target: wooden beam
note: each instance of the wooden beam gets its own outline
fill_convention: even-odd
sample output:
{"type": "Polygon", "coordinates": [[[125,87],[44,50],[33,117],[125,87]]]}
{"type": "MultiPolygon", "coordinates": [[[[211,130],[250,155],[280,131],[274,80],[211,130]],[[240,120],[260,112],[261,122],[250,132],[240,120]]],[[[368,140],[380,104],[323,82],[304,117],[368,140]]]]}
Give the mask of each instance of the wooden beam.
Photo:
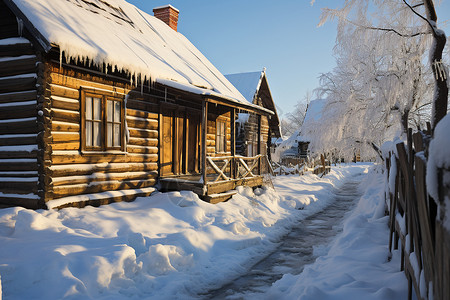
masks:
{"type": "Polygon", "coordinates": [[[154,163],[129,163],[93,164],[64,165],[60,166],[52,166],[48,167],[45,171],[53,178],[58,177],[69,176],[90,175],[96,173],[109,173],[142,172],[147,172],[151,173],[158,170],[158,164],[154,163]]]}
{"type": "Polygon", "coordinates": [[[37,98],[37,92],[35,88],[34,89],[27,91],[21,91],[9,93],[1,93],[0,96],[0,103],[22,102],[27,101],[36,100],[37,98]]]}
{"type": "Polygon", "coordinates": [[[259,115],[267,115],[269,116],[274,114],[273,112],[269,110],[262,107],[252,106],[245,104],[237,102],[231,101],[233,100],[228,100],[221,98],[216,99],[210,98],[205,98],[205,101],[212,103],[230,107],[232,108],[245,110],[246,111],[255,113],[259,115]]]}
{"type": "Polygon", "coordinates": [[[183,131],[184,137],[184,152],[183,157],[184,155],[183,166],[183,172],[185,175],[188,171],[188,165],[189,159],[190,159],[188,155],[189,155],[188,151],[189,147],[189,125],[190,125],[187,119],[188,119],[188,115],[185,111],[183,121],[184,124],[183,128],[184,132],[183,131]]]}
{"type": "MultiPolygon", "coordinates": [[[[262,118],[261,116],[257,116],[258,122],[258,127],[257,131],[258,137],[257,136],[258,146],[258,153],[256,154],[260,155],[262,153],[261,150],[262,145],[261,136],[262,118]]],[[[261,169],[262,167],[261,160],[259,156],[257,163],[258,167],[258,175],[260,175],[263,173],[261,169]]]]}
{"type": "Polygon", "coordinates": [[[202,107],[202,137],[201,141],[202,149],[202,172],[203,184],[206,185],[207,179],[206,159],[207,153],[206,143],[207,137],[207,132],[208,106],[208,102],[204,101],[203,100],[202,107]]]}
{"type": "Polygon", "coordinates": [[[9,58],[4,60],[0,61],[0,73],[1,77],[32,73],[36,72],[36,65],[37,59],[35,55],[29,56],[22,56],[9,58]]]}
{"type": "Polygon", "coordinates": [[[3,57],[10,57],[20,55],[30,55],[35,54],[35,52],[32,47],[31,42],[25,41],[17,44],[14,44],[0,45],[0,56],[3,57]]]}
{"type": "Polygon", "coordinates": [[[34,88],[36,88],[36,77],[31,76],[27,76],[30,74],[26,74],[23,76],[15,76],[10,77],[0,78],[0,93],[7,93],[18,92],[26,90],[30,90],[34,88]]]}
{"type": "Polygon", "coordinates": [[[230,172],[231,178],[235,179],[236,177],[235,172],[235,168],[234,163],[235,165],[236,145],[236,123],[235,119],[236,115],[236,110],[237,109],[233,108],[231,110],[231,154],[233,157],[232,159],[231,168],[230,172]]]}

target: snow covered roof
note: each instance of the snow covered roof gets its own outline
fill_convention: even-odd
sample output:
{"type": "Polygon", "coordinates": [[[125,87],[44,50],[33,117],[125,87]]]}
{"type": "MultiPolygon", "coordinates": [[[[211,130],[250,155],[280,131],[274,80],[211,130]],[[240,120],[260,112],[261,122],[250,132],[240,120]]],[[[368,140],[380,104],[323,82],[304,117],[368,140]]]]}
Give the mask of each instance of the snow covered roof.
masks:
{"type": "Polygon", "coordinates": [[[317,99],[311,101],[308,105],[303,123],[297,138],[298,141],[306,142],[310,142],[312,137],[311,135],[314,134],[314,129],[321,120],[323,115],[324,109],[327,103],[327,99],[317,99]]]}
{"type": "Polygon", "coordinates": [[[229,74],[224,76],[240,91],[240,93],[244,96],[246,100],[252,103],[254,98],[258,91],[264,74],[264,72],[249,72],[245,73],[229,74]]]}
{"type": "Polygon", "coordinates": [[[279,124],[280,124],[276,109],[275,103],[274,103],[268,83],[266,72],[265,67],[262,71],[256,72],[252,72],[232,74],[224,75],[239,91],[245,98],[249,103],[254,103],[255,98],[258,94],[262,98],[264,107],[274,112],[274,115],[270,121],[270,125],[272,132],[276,137],[280,137],[281,133],[279,124]]]}
{"type": "Polygon", "coordinates": [[[29,31],[39,33],[40,44],[47,50],[52,46],[58,46],[66,56],[82,60],[88,58],[97,64],[106,63],[135,74],[149,77],[154,81],[164,80],[179,83],[181,87],[196,87],[204,90],[198,94],[221,96],[242,104],[249,105],[248,101],[240,93],[188,39],[181,34],[173,30],[162,21],[146,13],[123,0],[32,0],[13,0],[5,2],[10,6],[16,6],[25,19],[25,26],[29,26],[28,21],[36,28],[29,31]]]}
{"type": "Polygon", "coordinates": [[[305,118],[303,122],[303,126],[309,126],[309,123],[314,122],[318,122],[322,118],[323,110],[328,100],[324,99],[317,99],[311,101],[308,106],[307,109],[305,118]]]}
{"type": "Polygon", "coordinates": [[[302,127],[294,132],[290,137],[282,142],[279,146],[286,148],[297,146],[299,142],[311,142],[311,133],[314,126],[321,120],[324,108],[327,102],[327,99],[317,99],[311,101],[308,105],[305,118],[303,122],[302,127]]]}

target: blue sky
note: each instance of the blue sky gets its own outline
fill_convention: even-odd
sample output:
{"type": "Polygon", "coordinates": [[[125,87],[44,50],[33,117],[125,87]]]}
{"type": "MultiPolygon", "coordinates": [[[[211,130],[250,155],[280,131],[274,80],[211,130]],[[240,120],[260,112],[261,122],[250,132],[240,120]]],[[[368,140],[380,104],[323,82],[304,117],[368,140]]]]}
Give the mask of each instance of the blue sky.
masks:
{"type": "MultiPolygon", "coordinates": [[[[317,27],[322,7],[334,7],[343,1],[329,0],[318,0],[312,7],[309,0],[285,0],[281,1],[265,0],[228,0],[224,1],[206,0],[126,0],[152,15],[154,7],[170,4],[180,10],[178,31],[182,33],[224,74],[259,71],[266,67],[270,88],[280,115],[292,111],[294,105],[305,97],[306,93],[318,87],[320,73],[330,72],[336,64],[332,53],[336,34],[336,27],[334,23],[328,23],[321,27],[317,27]]],[[[437,15],[442,19],[450,19],[450,0],[443,0],[443,4],[437,15]]]]}

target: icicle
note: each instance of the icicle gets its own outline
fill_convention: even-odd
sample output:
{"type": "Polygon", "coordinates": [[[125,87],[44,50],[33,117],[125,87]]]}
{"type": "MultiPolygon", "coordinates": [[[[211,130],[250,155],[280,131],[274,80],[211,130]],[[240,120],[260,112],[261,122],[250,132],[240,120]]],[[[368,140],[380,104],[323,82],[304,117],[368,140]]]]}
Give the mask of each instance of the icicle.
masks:
{"type": "Polygon", "coordinates": [[[62,69],[62,52],[63,52],[60,48],[59,66],[60,70],[62,69]]]}
{"type": "Polygon", "coordinates": [[[18,26],[18,33],[21,38],[23,33],[23,26],[24,28],[23,21],[22,19],[16,17],[17,22],[18,26]]]}
{"type": "MultiPolygon", "coordinates": [[[[126,116],[124,122],[125,127],[126,141],[126,143],[128,143],[130,138],[130,134],[127,123],[126,116]]],[[[129,97],[128,93],[125,97],[124,101],[125,111],[125,117],[127,114],[127,102],[129,97]]]]}
{"type": "Polygon", "coordinates": [[[143,95],[144,85],[144,81],[142,80],[142,76],[141,79],[141,95],[143,95]]]}
{"type": "Polygon", "coordinates": [[[435,72],[435,76],[437,81],[441,80],[444,81],[447,79],[445,67],[444,65],[441,59],[441,61],[434,61],[433,64],[435,72]]]}

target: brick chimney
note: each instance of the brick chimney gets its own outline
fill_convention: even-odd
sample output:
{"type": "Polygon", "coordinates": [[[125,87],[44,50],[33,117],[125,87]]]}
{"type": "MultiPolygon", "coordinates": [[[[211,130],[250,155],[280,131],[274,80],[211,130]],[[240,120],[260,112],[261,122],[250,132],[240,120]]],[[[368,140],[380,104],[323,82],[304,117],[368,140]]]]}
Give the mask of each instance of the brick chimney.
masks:
{"type": "Polygon", "coordinates": [[[164,22],[174,30],[177,31],[177,27],[179,12],[180,11],[171,5],[166,5],[164,6],[157,7],[153,9],[154,15],[157,18],[163,21],[164,22]]]}

